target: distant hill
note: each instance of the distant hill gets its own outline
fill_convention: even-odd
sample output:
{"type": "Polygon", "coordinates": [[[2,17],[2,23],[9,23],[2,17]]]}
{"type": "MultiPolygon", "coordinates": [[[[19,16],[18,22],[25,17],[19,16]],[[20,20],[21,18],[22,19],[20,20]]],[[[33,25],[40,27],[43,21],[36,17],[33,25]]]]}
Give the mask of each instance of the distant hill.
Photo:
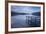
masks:
{"type": "Polygon", "coordinates": [[[25,15],[27,13],[21,13],[15,12],[11,12],[11,16],[18,15],[25,15]]]}
{"type": "Polygon", "coordinates": [[[40,16],[40,12],[36,12],[32,13],[32,15],[39,16],[40,16]]]}
{"type": "MultiPolygon", "coordinates": [[[[32,15],[30,14],[28,13],[23,13],[13,12],[12,10],[11,15],[11,16],[18,15],[29,15],[27,14],[32,15]]],[[[31,14],[33,15],[38,16],[40,16],[40,12],[35,12],[31,14]]]]}

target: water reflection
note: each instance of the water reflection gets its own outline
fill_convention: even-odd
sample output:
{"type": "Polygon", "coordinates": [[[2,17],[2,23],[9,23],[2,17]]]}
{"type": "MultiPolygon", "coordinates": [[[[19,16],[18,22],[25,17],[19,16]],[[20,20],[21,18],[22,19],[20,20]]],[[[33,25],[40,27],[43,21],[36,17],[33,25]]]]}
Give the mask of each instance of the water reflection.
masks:
{"type": "MultiPolygon", "coordinates": [[[[40,15],[39,15],[35,14],[37,15],[27,14],[22,13],[24,14],[20,13],[22,14],[17,13],[19,14],[15,14],[11,13],[13,14],[11,17],[11,27],[14,28],[18,28],[29,27],[40,27],[40,15]]],[[[39,11],[38,13],[40,13],[39,11]]]]}

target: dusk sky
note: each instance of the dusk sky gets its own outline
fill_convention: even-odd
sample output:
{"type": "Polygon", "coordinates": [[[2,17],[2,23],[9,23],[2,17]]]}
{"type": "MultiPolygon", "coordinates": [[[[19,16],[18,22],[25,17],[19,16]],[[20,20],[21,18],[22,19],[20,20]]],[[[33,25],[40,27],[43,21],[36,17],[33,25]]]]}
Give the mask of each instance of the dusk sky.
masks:
{"type": "Polygon", "coordinates": [[[40,7],[32,6],[14,6],[12,4],[11,8],[11,11],[15,12],[24,13],[29,13],[36,12],[40,11],[40,7]]]}

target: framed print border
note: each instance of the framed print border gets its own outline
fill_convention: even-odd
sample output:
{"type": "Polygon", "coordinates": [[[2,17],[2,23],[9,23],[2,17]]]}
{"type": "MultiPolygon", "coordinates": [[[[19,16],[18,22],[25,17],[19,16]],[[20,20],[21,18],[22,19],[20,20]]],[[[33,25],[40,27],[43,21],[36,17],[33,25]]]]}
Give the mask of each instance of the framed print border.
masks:
{"type": "Polygon", "coordinates": [[[17,33],[28,32],[34,32],[45,31],[45,3],[43,2],[28,2],[24,1],[26,2],[22,1],[11,1],[5,0],[5,34],[12,33],[17,33]],[[43,5],[43,30],[34,30],[22,31],[18,31],[14,32],[16,31],[12,32],[9,32],[8,29],[8,3],[23,3],[32,4],[36,4],[43,5]]]}

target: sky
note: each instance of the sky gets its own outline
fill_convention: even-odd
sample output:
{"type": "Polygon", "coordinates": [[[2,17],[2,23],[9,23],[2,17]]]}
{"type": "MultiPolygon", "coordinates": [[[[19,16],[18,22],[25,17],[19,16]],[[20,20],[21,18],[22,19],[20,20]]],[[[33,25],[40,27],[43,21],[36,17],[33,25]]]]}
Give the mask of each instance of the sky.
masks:
{"type": "Polygon", "coordinates": [[[40,7],[32,6],[17,6],[13,5],[15,6],[12,5],[11,7],[11,11],[21,13],[29,13],[36,12],[40,11],[40,7]]]}

